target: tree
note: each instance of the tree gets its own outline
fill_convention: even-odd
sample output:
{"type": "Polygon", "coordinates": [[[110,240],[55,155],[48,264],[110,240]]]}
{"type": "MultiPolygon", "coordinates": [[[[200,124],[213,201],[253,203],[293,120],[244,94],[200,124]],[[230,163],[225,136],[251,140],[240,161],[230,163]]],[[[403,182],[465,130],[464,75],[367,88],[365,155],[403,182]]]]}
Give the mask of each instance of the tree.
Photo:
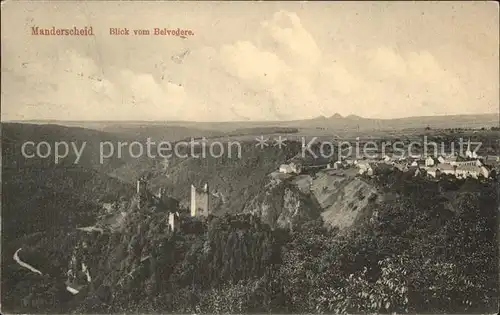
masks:
{"type": "Polygon", "coordinates": [[[408,287],[407,278],[408,272],[405,268],[403,262],[404,257],[396,257],[382,260],[378,263],[382,272],[379,278],[374,282],[369,282],[367,274],[368,270],[365,266],[362,271],[352,274],[346,279],[342,279],[341,284],[335,287],[327,287],[316,300],[316,311],[322,313],[337,313],[341,314],[352,313],[408,312],[408,287]]]}

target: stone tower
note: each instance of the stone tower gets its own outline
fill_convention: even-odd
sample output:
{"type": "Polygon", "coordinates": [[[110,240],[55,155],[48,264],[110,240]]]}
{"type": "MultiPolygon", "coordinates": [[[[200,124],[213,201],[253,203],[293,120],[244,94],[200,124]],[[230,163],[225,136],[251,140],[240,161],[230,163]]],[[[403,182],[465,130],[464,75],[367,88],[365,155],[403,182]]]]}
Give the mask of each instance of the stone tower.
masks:
{"type": "Polygon", "coordinates": [[[137,182],[137,194],[139,195],[145,193],[145,192],[147,188],[147,183],[144,177],[141,177],[137,182]]]}
{"type": "Polygon", "coordinates": [[[200,216],[207,216],[210,212],[210,194],[208,185],[206,182],[203,189],[199,190],[193,185],[191,185],[191,217],[200,216]]]}
{"type": "Polygon", "coordinates": [[[174,232],[178,230],[179,228],[179,217],[178,213],[169,212],[168,220],[169,226],[172,232],[174,232]]]}
{"type": "Polygon", "coordinates": [[[137,187],[138,207],[141,208],[145,205],[145,204],[147,196],[147,182],[145,178],[143,177],[141,177],[137,182],[137,187]]]}

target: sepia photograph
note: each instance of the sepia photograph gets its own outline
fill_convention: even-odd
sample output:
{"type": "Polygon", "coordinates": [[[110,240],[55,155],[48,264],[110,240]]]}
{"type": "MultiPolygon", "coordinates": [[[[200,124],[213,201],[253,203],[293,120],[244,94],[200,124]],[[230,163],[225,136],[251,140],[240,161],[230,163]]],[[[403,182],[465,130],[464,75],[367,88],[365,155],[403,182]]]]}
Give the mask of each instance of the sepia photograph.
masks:
{"type": "Polygon", "coordinates": [[[498,314],[500,299],[499,251],[500,137],[499,2],[489,1],[42,1],[1,0],[1,231],[0,309],[3,314],[498,314]]]}

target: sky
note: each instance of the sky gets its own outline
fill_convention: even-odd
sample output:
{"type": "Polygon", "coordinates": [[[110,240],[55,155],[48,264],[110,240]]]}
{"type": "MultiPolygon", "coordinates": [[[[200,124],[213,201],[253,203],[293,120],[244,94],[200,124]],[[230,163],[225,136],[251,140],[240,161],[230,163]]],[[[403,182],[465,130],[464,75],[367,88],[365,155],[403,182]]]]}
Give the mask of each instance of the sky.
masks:
{"type": "Polygon", "coordinates": [[[499,113],[499,11],[497,2],[236,2],[232,3],[200,2],[58,2],[25,2],[13,0],[2,4],[1,29],[1,60],[2,66],[1,120],[179,120],[202,121],[291,120],[338,114],[377,118],[462,114],[499,113]],[[110,36],[109,28],[150,29],[156,28],[193,30],[194,36],[110,36]],[[35,36],[30,33],[33,26],[64,28],[92,26],[95,36],[35,36]]]}

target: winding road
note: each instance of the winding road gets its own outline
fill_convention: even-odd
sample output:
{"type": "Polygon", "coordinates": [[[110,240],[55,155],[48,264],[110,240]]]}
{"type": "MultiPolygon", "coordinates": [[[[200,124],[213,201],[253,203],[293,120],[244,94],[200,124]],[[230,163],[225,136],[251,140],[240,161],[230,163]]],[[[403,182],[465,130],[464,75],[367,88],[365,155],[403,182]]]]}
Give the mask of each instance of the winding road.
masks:
{"type": "Polygon", "coordinates": [[[41,275],[43,275],[41,271],[28,264],[20,259],[18,254],[21,250],[23,248],[19,248],[15,253],[13,257],[13,258],[18,264],[19,265],[35,273],[37,273],[41,275]]]}

